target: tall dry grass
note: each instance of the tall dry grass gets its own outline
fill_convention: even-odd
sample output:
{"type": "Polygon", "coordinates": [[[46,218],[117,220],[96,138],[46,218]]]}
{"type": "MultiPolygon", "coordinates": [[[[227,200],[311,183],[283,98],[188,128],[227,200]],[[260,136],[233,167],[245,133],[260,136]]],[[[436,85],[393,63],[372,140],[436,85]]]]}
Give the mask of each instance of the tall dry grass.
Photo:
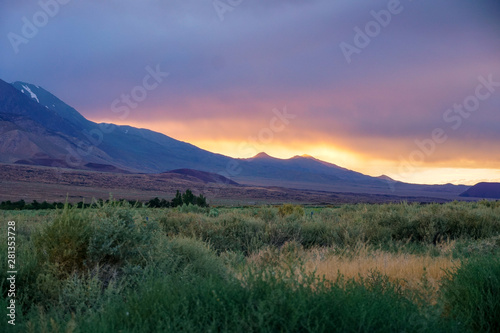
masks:
{"type": "Polygon", "coordinates": [[[431,287],[432,299],[436,299],[441,279],[446,275],[444,271],[458,266],[459,262],[453,260],[449,257],[432,257],[428,255],[396,254],[379,251],[372,253],[360,253],[357,257],[348,258],[336,256],[330,256],[324,260],[317,256],[307,261],[307,268],[310,272],[315,271],[317,275],[321,276],[330,281],[334,281],[338,278],[340,274],[347,279],[353,278],[358,281],[361,278],[368,278],[372,272],[377,271],[386,276],[393,282],[398,282],[401,287],[421,292],[426,288],[431,287]]]}
{"type": "Polygon", "coordinates": [[[434,302],[437,298],[437,293],[440,287],[440,282],[446,275],[446,270],[459,267],[460,261],[452,258],[452,251],[455,245],[453,241],[437,245],[441,254],[437,256],[429,253],[420,254],[394,253],[372,248],[364,244],[358,244],[355,248],[339,253],[333,248],[324,248],[304,249],[298,244],[292,242],[287,244],[280,250],[269,248],[262,250],[248,258],[246,262],[260,266],[272,265],[277,269],[284,269],[294,263],[297,264],[301,263],[305,268],[306,273],[315,272],[316,276],[321,277],[328,281],[334,282],[341,277],[358,281],[369,278],[374,272],[378,272],[388,277],[390,281],[398,284],[404,289],[412,290],[416,292],[429,294],[430,301],[434,302]]]}

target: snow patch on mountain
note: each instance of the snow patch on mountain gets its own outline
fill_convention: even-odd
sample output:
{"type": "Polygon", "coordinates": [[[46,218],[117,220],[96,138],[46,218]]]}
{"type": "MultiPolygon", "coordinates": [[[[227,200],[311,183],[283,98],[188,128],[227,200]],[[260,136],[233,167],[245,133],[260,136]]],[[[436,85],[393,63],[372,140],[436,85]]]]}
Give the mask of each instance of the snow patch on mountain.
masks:
{"type": "Polygon", "coordinates": [[[30,94],[31,98],[34,99],[39,103],[40,103],[38,98],[36,94],[34,94],[28,86],[24,85],[23,84],[23,88],[27,90],[30,94]]]}

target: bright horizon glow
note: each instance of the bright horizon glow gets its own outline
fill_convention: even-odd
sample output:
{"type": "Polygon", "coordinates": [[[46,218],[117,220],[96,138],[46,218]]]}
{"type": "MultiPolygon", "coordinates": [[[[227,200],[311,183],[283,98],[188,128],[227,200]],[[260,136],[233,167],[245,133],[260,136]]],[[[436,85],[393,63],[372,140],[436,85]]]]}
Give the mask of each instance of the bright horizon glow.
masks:
{"type": "MultiPolygon", "coordinates": [[[[333,147],[324,143],[308,145],[306,142],[298,147],[289,146],[278,144],[260,144],[252,145],[249,140],[221,140],[191,139],[187,136],[181,135],[185,128],[177,123],[172,126],[167,126],[170,130],[162,130],[164,124],[144,122],[131,123],[123,122],[113,122],[117,125],[127,125],[140,128],[145,128],[194,145],[202,149],[234,158],[250,158],[262,152],[276,158],[287,159],[297,156],[309,155],[314,158],[374,177],[385,175],[402,182],[418,184],[437,184],[474,185],[480,182],[500,182],[500,170],[487,168],[458,168],[421,166],[415,165],[411,172],[402,172],[400,167],[401,161],[395,161],[379,159],[372,159],[361,154],[333,147]],[[170,133],[175,132],[175,136],[170,133]]],[[[104,120],[93,119],[98,123],[104,120]]]]}

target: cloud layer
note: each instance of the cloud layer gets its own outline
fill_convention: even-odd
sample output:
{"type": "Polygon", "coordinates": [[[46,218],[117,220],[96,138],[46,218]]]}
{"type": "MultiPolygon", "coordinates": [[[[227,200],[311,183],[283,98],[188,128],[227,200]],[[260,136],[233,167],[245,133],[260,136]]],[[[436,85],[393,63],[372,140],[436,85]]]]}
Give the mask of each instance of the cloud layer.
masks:
{"type": "MultiPolygon", "coordinates": [[[[494,91],[467,117],[447,110],[475,95],[481,76],[500,83],[500,6],[494,1],[445,0],[441,1],[379,0],[361,4],[346,0],[202,1],[189,0],[163,1],[84,1],[41,0],[1,3],[0,78],[8,81],[23,80],[43,86],[76,108],[89,119],[150,127],[173,137],[233,156],[245,157],[251,150],[240,151],[241,144],[254,137],[255,150],[262,149],[279,155],[308,153],[369,174],[387,171],[392,177],[425,183],[428,169],[435,170],[434,179],[444,168],[493,170],[487,178],[493,179],[495,170],[500,169],[500,86],[494,86],[494,91]],[[169,76],[143,98],[138,101],[125,118],[111,107],[114,101],[142,86],[147,66],[169,72],[169,76]],[[285,106],[296,117],[281,131],[273,133],[272,140],[259,140],[259,134],[268,127],[275,108],[280,110],[285,106]],[[422,158],[413,152],[423,149],[415,142],[427,142],[435,129],[442,129],[447,138],[422,158]],[[28,38],[24,35],[26,22],[34,23],[38,31],[28,38]],[[403,173],[400,165],[409,160],[414,171],[403,173]],[[348,44],[356,50],[347,57],[341,46],[348,44]],[[25,39],[15,48],[12,42],[14,34],[25,39]],[[44,23],[44,8],[52,9],[44,23]],[[458,127],[457,115],[463,119],[458,127]]],[[[453,179],[468,179],[465,171],[453,179]]]]}

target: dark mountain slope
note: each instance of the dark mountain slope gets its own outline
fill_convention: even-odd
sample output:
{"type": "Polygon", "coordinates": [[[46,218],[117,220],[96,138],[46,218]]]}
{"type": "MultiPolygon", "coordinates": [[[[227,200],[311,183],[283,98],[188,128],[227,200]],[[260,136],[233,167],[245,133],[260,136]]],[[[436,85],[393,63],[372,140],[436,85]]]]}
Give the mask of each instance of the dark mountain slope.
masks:
{"type": "MultiPolygon", "coordinates": [[[[12,86],[0,80],[0,161],[10,163],[22,160],[35,164],[39,164],[35,160],[44,159],[44,165],[63,166],[68,166],[72,159],[68,156],[70,151],[76,151],[80,142],[89,144],[81,127],[65,119],[55,112],[43,106],[20,92],[12,86]]],[[[98,149],[93,149],[93,153],[86,156],[86,162],[104,163],[109,158],[106,154],[98,149]]]]}
{"type": "Polygon", "coordinates": [[[214,183],[226,185],[237,185],[239,184],[221,175],[202,171],[189,169],[179,169],[175,170],[168,171],[168,174],[173,174],[171,173],[190,176],[196,179],[205,183],[214,183]]]}
{"type": "Polygon", "coordinates": [[[494,183],[482,182],[473,186],[466,191],[459,195],[462,197],[489,198],[487,199],[500,199],[500,183],[494,183]]]}
{"type": "MultiPolygon", "coordinates": [[[[3,124],[1,128],[13,128],[13,123],[17,124],[19,129],[25,133],[38,133],[29,139],[30,143],[24,146],[37,146],[41,143],[47,141],[47,136],[54,134],[62,136],[67,142],[60,142],[59,149],[44,151],[48,159],[61,160],[68,158],[73,162],[71,167],[85,169],[89,162],[112,166],[121,169],[139,172],[161,172],[172,169],[187,168],[198,169],[207,171],[216,170],[224,170],[225,166],[231,159],[222,155],[212,153],[153,131],[126,126],[99,124],[89,121],[82,116],[74,109],[41,87],[22,82],[16,82],[11,85],[0,81],[0,118],[8,123],[3,124]],[[13,119],[12,115],[25,117],[22,120],[26,126],[19,123],[21,119],[13,119]],[[27,125],[28,119],[34,122],[27,125]],[[43,128],[49,130],[44,133],[43,128]],[[69,146],[71,153],[67,151],[69,146]]],[[[34,151],[26,148],[23,153],[12,155],[8,158],[2,158],[3,162],[12,162],[21,157],[36,164],[31,158],[34,151]]]]}

